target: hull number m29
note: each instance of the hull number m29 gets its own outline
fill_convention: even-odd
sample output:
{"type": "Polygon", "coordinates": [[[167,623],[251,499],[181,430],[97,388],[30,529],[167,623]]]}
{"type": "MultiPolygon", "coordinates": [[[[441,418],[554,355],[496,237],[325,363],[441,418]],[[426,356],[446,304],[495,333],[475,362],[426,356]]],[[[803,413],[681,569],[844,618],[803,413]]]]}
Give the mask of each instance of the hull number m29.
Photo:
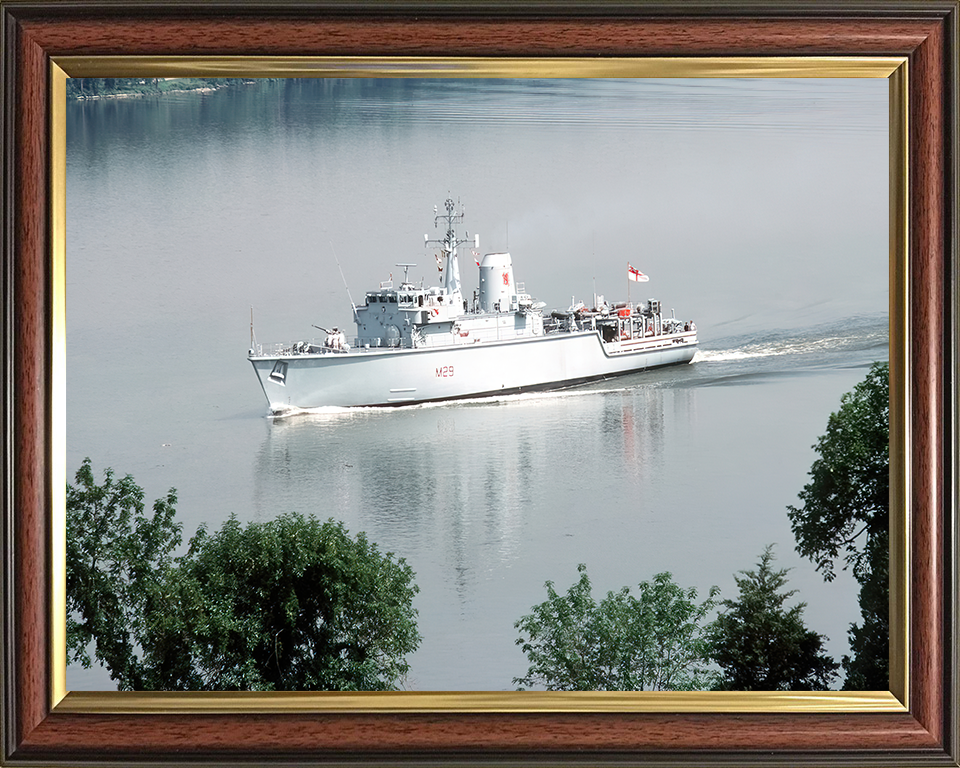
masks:
{"type": "Polygon", "coordinates": [[[454,376],[454,367],[451,365],[436,367],[436,378],[448,378],[454,376]]]}

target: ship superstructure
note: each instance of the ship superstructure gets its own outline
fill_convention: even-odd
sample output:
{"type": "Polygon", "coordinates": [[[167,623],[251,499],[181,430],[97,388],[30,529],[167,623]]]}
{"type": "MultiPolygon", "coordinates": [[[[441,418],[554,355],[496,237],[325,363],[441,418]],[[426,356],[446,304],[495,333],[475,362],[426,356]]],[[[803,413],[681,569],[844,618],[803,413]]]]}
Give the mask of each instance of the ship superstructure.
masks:
{"type": "Polygon", "coordinates": [[[356,308],[357,333],[355,345],[363,350],[392,349],[416,349],[467,345],[492,341],[503,341],[540,335],[543,331],[542,304],[536,305],[523,286],[515,284],[510,253],[488,253],[478,262],[480,282],[470,301],[464,297],[461,286],[458,247],[470,241],[479,249],[479,237],[459,239],[454,229],[463,219],[462,209],[458,211],[452,199],[445,202],[446,214],[435,214],[435,223],[443,222],[446,228],[443,239],[431,240],[425,235],[425,246],[437,246],[439,250],[436,257],[442,280],[441,285],[426,287],[409,282],[408,271],[416,264],[402,263],[396,265],[404,270],[404,279],[395,287],[392,280],[380,284],[377,290],[367,292],[364,305],[356,308]]]}
{"type": "Polygon", "coordinates": [[[463,209],[447,198],[443,214],[434,209],[436,226],[446,228],[439,241],[425,236],[425,247],[435,246],[441,284],[429,287],[409,281],[410,262],[396,265],[405,272],[398,286],[392,278],[365,294],[364,304],[353,307],[357,332],[352,346],[342,330],[318,327],[325,337],[269,347],[252,343],[248,354],[273,413],[330,406],[373,406],[396,405],[558,388],[654,367],[691,362],[698,343],[695,323],[663,316],[659,300],[609,305],[597,296],[590,308],[582,303],[544,315],[544,303],[535,301],[515,279],[510,253],[489,253],[474,259],[479,269],[479,287],[466,299],[461,286],[458,248],[469,242],[479,250],[479,238],[457,237],[456,228],[464,219],[463,209]]]}

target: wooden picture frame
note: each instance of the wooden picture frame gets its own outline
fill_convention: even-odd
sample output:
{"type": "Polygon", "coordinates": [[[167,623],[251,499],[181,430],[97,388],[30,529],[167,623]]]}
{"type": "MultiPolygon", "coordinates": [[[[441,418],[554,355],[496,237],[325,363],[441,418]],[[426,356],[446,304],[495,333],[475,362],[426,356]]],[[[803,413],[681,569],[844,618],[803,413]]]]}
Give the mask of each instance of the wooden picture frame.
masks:
{"type": "Polygon", "coordinates": [[[1,2],[3,33],[3,347],[4,399],[3,742],[0,760],[11,764],[187,762],[382,763],[747,763],[780,765],[806,763],[958,765],[957,584],[957,37],[958,3],[950,2],[712,4],[597,3],[592,5],[479,3],[390,4],[310,3],[266,4],[47,2],[1,2]],[[393,700],[382,694],[343,697],[282,694],[280,699],[214,694],[66,696],[57,667],[61,664],[62,581],[56,569],[57,512],[66,482],[56,424],[63,405],[63,309],[53,290],[62,229],[62,175],[50,171],[58,164],[57,99],[64,75],[94,71],[101,57],[122,56],[141,71],[164,57],[211,58],[260,57],[256,67],[289,57],[449,58],[455,54],[479,61],[528,57],[549,59],[818,57],[903,59],[890,85],[904,107],[903,136],[892,139],[891,163],[906,169],[891,199],[891,251],[903,253],[907,266],[891,261],[892,306],[910,314],[910,327],[891,343],[892,396],[891,481],[903,496],[904,529],[894,537],[893,594],[904,621],[904,641],[895,642],[890,691],[870,696],[736,695],[710,703],[658,694],[643,701],[611,694],[487,701],[482,695],[393,700]]]}

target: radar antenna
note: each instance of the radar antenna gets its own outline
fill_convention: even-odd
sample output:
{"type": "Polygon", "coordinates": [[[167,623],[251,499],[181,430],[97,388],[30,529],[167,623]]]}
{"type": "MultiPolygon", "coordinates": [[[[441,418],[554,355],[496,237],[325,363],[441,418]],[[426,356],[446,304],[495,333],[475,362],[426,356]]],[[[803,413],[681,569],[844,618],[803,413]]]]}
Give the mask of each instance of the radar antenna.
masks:
{"type": "MultiPolygon", "coordinates": [[[[447,198],[445,202],[446,214],[439,214],[436,206],[434,206],[435,216],[435,228],[439,226],[440,220],[444,220],[446,224],[446,231],[443,239],[437,240],[432,240],[425,234],[425,247],[432,245],[439,245],[446,256],[453,253],[457,246],[471,241],[468,233],[464,233],[464,238],[458,239],[454,227],[463,221],[465,210],[459,201],[455,204],[451,198],[447,198]],[[456,209],[459,204],[459,210],[456,209]]],[[[479,249],[479,235],[475,235],[473,240],[475,247],[479,249]]]]}
{"type": "Polygon", "coordinates": [[[408,274],[409,268],[417,266],[416,264],[412,263],[398,263],[394,266],[401,267],[404,269],[404,274],[403,285],[409,285],[408,274]]]}

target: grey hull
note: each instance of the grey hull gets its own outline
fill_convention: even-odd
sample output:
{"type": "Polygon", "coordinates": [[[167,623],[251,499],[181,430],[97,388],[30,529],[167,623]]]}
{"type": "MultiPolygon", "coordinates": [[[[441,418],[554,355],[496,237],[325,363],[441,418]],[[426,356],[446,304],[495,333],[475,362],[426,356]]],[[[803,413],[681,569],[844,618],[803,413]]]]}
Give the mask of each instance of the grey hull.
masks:
{"type": "Polygon", "coordinates": [[[620,343],[603,343],[597,331],[555,334],[499,343],[466,344],[437,348],[414,349],[250,357],[272,412],[325,407],[391,406],[559,388],[647,369],[692,362],[697,346],[696,332],[620,343]],[[282,376],[276,376],[277,363],[285,363],[282,376]]]}

